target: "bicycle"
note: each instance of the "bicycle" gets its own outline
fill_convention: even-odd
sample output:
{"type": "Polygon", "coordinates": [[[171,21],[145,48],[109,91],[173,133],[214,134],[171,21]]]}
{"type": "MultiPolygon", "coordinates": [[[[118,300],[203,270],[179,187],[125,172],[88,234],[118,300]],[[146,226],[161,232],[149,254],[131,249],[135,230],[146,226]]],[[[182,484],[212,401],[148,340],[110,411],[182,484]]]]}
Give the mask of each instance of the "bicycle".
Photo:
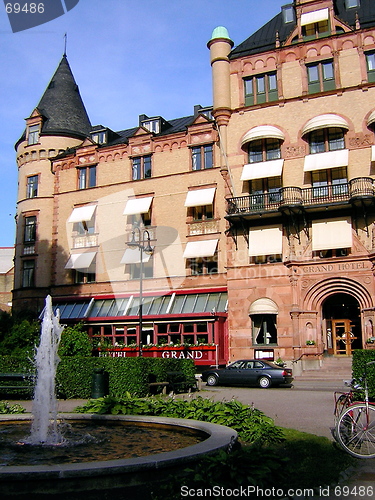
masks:
{"type": "Polygon", "coordinates": [[[367,367],[371,365],[375,364],[375,360],[365,364],[365,371],[363,379],[363,388],[358,384],[354,385],[352,389],[347,393],[341,393],[335,402],[335,413],[336,421],[334,437],[343,449],[354,457],[361,458],[375,458],[375,404],[369,401],[367,378],[367,367]],[[356,391],[364,389],[364,401],[355,401],[356,391]]]}

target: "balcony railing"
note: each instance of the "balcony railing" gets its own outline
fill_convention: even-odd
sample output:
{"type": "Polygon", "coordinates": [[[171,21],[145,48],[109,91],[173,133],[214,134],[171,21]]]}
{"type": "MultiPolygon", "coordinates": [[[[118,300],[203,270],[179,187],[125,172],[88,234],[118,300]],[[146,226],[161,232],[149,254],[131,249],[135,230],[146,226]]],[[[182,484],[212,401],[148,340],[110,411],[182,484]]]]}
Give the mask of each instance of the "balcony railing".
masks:
{"type": "Polygon", "coordinates": [[[348,182],[318,186],[308,188],[292,187],[284,187],[275,192],[259,194],[254,194],[227,199],[227,215],[260,213],[276,211],[283,207],[297,206],[304,207],[341,203],[348,203],[357,199],[375,197],[375,180],[369,177],[362,177],[353,179],[348,182]]]}
{"type": "Polygon", "coordinates": [[[196,235],[210,234],[215,233],[219,231],[219,221],[217,220],[204,220],[206,221],[193,222],[188,224],[188,232],[189,236],[196,235]]]}

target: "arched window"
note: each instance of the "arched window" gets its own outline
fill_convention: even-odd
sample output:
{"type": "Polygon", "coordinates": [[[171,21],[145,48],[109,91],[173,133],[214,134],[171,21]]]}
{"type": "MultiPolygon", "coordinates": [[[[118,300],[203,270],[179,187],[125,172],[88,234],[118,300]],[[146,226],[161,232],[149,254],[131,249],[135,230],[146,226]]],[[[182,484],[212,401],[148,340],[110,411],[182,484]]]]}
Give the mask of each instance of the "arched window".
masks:
{"type": "Polygon", "coordinates": [[[250,309],[250,316],[252,323],[252,329],[253,345],[277,345],[277,319],[278,309],[276,304],[270,298],[260,298],[252,303],[250,309]]]}

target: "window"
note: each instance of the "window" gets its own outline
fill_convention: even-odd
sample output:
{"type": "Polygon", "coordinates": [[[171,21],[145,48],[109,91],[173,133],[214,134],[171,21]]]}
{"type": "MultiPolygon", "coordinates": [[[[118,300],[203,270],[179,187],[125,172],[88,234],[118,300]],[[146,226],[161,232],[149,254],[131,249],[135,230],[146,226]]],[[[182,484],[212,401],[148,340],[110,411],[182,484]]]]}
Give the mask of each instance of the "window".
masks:
{"type": "Polygon", "coordinates": [[[313,154],[331,151],[335,151],[345,149],[344,129],[333,127],[331,128],[327,128],[315,130],[309,133],[309,138],[310,154],[313,154]]]}
{"type": "Polygon", "coordinates": [[[189,214],[190,212],[193,220],[194,221],[198,221],[209,220],[213,219],[213,205],[211,204],[212,205],[207,205],[192,207],[189,208],[189,214]]]}
{"type": "Polygon", "coordinates": [[[360,0],[345,0],[345,5],[346,9],[354,8],[356,7],[360,7],[360,0]]]}
{"type": "Polygon", "coordinates": [[[247,106],[269,102],[278,100],[277,83],[277,79],[276,72],[269,73],[255,76],[244,80],[245,93],[245,105],[247,106]]]}
{"type": "Polygon", "coordinates": [[[200,170],[209,169],[213,167],[213,145],[213,144],[195,147],[192,148],[192,170],[200,170]]]}
{"type": "Polygon", "coordinates": [[[150,210],[144,213],[137,214],[133,214],[129,216],[128,217],[127,223],[132,226],[144,227],[148,227],[151,226],[152,219],[152,215],[151,208],[150,210]]]}
{"type": "Polygon", "coordinates": [[[292,5],[284,5],[286,6],[282,6],[282,10],[284,23],[290,23],[295,21],[294,12],[294,6],[292,5]]]}
{"type": "Polygon", "coordinates": [[[38,193],[38,175],[34,175],[27,178],[27,190],[26,197],[28,198],[32,198],[37,197],[38,193]]]}
{"type": "Polygon", "coordinates": [[[249,157],[249,163],[256,163],[264,161],[268,161],[281,158],[280,140],[272,138],[266,138],[253,141],[249,143],[248,153],[249,157]]]}
{"type": "Polygon", "coordinates": [[[105,130],[103,131],[99,131],[91,133],[91,139],[98,144],[105,144],[107,141],[107,134],[105,130]]]}
{"type": "Polygon", "coordinates": [[[347,171],[346,167],[341,167],[339,168],[335,168],[324,170],[312,171],[312,193],[314,198],[324,197],[325,198],[328,196],[337,197],[341,195],[348,195],[348,186],[347,171]]]}
{"type": "Polygon", "coordinates": [[[271,177],[267,178],[256,179],[249,181],[250,203],[253,208],[255,207],[263,208],[273,204],[278,204],[280,201],[280,190],[282,185],[281,181],[281,177],[271,177]]]}
{"type": "Polygon", "coordinates": [[[253,339],[253,343],[257,345],[262,345],[277,344],[277,339],[276,314],[251,314],[252,325],[253,339]]]}
{"type": "MultiPolygon", "coordinates": [[[[143,269],[142,278],[152,278],[153,276],[153,262],[152,255],[149,260],[147,262],[143,262],[142,267],[143,269]]],[[[141,267],[140,263],[135,263],[133,264],[129,264],[129,271],[130,279],[140,279],[141,267]]]]}
{"type": "Polygon", "coordinates": [[[90,166],[88,167],[78,168],[78,187],[80,190],[83,189],[91,188],[96,186],[96,166],[90,166]]]}
{"type": "Polygon", "coordinates": [[[199,275],[203,275],[214,274],[218,273],[218,260],[217,253],[211,257],[194,258],[188,259],[188,265],[191,271],[191,275],[195,276],[199,275]]]}
{"type": "Polygon", "coordinates": [[[33,287],[35,283],[34,284],[35,272],[35,260],[25,260],[23,261],[22,274],[22,287],[33,287]]]}
{"type": "Polygon", "coordinates": [[[95,272],[85,272],[77,270],[74,270],[74,283],[79,284],[88,283],[92,283],[96,281],[96,277],[95,272]]]}
{"type": "Polygon", "coordinates": [[[160,132],[160,119],[152,119],[154,120],[150,120],[142,122],[142,126],[148,130],[150,132],[157,134],[160,132]]]}
{"type": "Polygon", "coordinates": [[[34,243],[36,239],[36,216],[28,216],[30,217],[25,217],[24,236],[24,243],[34,243]]]}
{"type": "Polygon", "coordinates": [[[146,155],[148,156],[136,157],[132,159],[132,180],[139,180],[144,179],[151,178],[152,173],[151,166],[152,162],[151,161],[151,155],[146,155]]]}
{"type": "Polygon", "coordinates": [[[329,22],[327,18],[326,20],[322,20],[318,22],[313,23],[302,26],[302,35],[305,40],[313,39],[329,35],[330,33],[329,22]]]}
{"type": "Polygon", "coordinates": [[[30,145],[37,144],[39,140],[39,125],[32,125],[28,127],[28,145],[30,145]]]}
{"type": "Polygon", "coordinates": [[[318,63],[307,65],[308,85],[308,90],[309,94],[333,90],[337,87],[335,85],[334,70],[333,61],[323,61],[318,63]]]}
{"type": "Polygon", "coordinates": [[[372,53],[366,53],[366,59],[367,69],[368,81],[371,82],[375,82],[375,52],[370,52],[372,53]]]}

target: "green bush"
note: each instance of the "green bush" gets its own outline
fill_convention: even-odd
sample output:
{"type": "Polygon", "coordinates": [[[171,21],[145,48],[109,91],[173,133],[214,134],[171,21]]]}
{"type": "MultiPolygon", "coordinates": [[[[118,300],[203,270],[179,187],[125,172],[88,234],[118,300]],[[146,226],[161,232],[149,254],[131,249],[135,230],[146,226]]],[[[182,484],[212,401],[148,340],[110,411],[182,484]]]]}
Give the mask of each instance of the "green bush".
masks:
{"type": "Polygon", "coordinates": [[[14,404],[12,405],[5,401],[0,401],[0,414],[20,414],[25,412],[25,408],[18,404],[14,404]]]}
{"type": "Polygon", "coordinates": [[[283,438],[283,433],[281,429],[275,426],[273,420],[266,416],[259,410],[234,400],[228,401],[215,402],[200,396],[187,400],[180,398],[137,398],[128,394],[122,398],[107,397],[95,399],[76,409],[80,413],[118,414],[162,416],[198,420],[228,426],[237,431],[241,439],[252,443],[271,444],[281,442],[283,438]]]}
{"type": "MultiPolygon", "coordinates": [[[[353,378],[357,380],[361,380],[364,376],[366,364],[371,361],[375,361],[375,350],[354,350],[353,353],[353,360],[352,364],[353,378]]],[[[367,369],[367,380],[369,391],[369,395],[371,398],[375,398],[375,365],[370,365],[367,369]]]]}
{"type": "MultiPolygon", "coordinates": [[[[56,383],[58,397],[86,399],[91,398],[92,375],[95,369],[102,368],[109,374],[109,394],[116,397],[122,397],[129,393],[138,396],[146,396],[150,390],[148,384],[151,377],[159,381],[166,380],[166,373],[170,371],[182,371],[188,379],[194,380],[195,368],[193,360],[186,360],[151,358],[140,357],[134,358],[124,358],[63,356],[57,368],[56,383]]],[[[0,372],[9,373],[34,373],[35,369],[32,360],[26,357],[6,356],[0,356],[0,372]]],[[[20,391],[12,390],[12,394],[22,393],[20,391]]]]}
{"type": "Polygon", "coordinates": [[[81,324],[65,327],[62,333],[58,351],[59,357],[66,356],[91,356],[92,346],[90,338],[86,331],[84,331],[81,324]]]}
{"type": "Polygon", "coordinates": [[[26,319],[15,323],[10,328],[9,332],[3,335],[3,339],[0,343],[0,354],[3,355],[26,356],[32,356],[35,350],[35,346],[39,344],[40,330],[40,324],[36,321],[30,321],[26,319]]]}

